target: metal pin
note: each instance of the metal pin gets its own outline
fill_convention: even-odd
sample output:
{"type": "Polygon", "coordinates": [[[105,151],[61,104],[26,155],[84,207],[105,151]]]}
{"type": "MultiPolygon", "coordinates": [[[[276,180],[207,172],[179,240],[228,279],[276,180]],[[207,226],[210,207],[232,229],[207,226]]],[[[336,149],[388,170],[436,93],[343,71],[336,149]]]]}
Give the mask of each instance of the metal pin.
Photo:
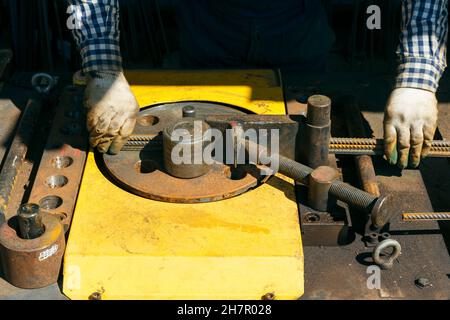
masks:
{"type": "Polygon", "coordinates": [[[196,110],[194,106],[191,106],[189,105],[182,108],[182,112],[183,118],[192,118],[196,117],[196,110]]]}
{"type": "Polygon", "coordinates": [[[40,207],[36,204],[29,203],[27,204],[23,204],[19,209],[18,216],[18,220],[20,233],[20,237],[24,239],[36,239],[44,233],[45,229],[41,219],[40,211],[40,207]]]}

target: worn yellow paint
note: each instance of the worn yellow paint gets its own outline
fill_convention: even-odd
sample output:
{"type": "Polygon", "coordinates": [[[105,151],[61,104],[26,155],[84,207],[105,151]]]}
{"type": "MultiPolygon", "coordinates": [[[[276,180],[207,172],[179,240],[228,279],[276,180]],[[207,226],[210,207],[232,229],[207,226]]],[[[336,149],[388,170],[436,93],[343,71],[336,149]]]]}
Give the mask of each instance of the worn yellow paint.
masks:
{"type": "MultiPolygon", "coordinates": [[[[172,204],[145,199],[131,194],[112,184],[98,169],[93,153],[89,153],[72,224],[64,261],[64,293],[72,299],[86,299],[94,292],[102,292],[102,299],[258,299],[265,294],[273,291],[278,299],[294,299],[303,295],[303,255],[300,231],[292,181],[281,176],[273,177],[264,185],[237,197],[218,202],[199,204],[172,204]]],[[[193,100],[214,101],[240,106],[256,113],[281,114],[285,112],[282,91],[271,71],[248,71],[129,72],[127,76],[141,106],[165,102],[193,100]]]]}

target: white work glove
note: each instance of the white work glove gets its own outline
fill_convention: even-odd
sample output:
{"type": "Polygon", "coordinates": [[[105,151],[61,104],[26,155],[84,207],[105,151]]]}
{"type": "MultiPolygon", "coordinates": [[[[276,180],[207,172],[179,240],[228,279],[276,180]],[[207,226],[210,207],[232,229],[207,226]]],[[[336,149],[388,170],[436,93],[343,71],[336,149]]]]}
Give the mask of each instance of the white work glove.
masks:
{"type": "Polygon", "coordinates": [[[432,92],[420,89],[410,88],[396,88],[391,94],[386,107],[384,122],[384,143],[386,159],[392,164],[396,164],[402,169],[406,168],[409,162],[410,166],[415,168],[419,165],[421,158],[426,156],[429,152],[433,140],[437,125],[438,113],[436,96],[432,92]]]}
{"type": "Polygon", "coordinates": [[[104,153],[117,154],[121,149],[134,129],[139,108],[137,101],[134,95],[131,91],[130,87],[122,72],[102,71],[97,71],[87,76],[87,85],[85,93],[85,106],[88,110],[87,117],[87,128],[90,135],[89,140],[92,147],[97,147],[99,152],[104,153]]]}

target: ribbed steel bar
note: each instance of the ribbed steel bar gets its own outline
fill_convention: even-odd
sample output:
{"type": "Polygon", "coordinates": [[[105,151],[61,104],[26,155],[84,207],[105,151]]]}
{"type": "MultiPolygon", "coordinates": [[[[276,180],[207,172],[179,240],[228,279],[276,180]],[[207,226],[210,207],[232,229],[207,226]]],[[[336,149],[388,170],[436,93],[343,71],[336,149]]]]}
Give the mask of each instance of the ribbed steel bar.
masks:
{"type": "MultiPolygon", "coordinates": [[[[383,155],[383,139],[361,138],[332,138],[330,141],[330,153],[339,154],[362,155],[362,154],[373,155],[383,155]]],[[[450,141],[433,141],[428,157],[450,157],[450,141]]]]}
{"type": "MultiPolygon", "coordinates": [[[[364,155],[383,155],[383,139],[359,138],[330,138],[329,152],[333,154],[364,155]]],[[[156,148],[160,141],[154,136],[139,135],[135,136],[131,136],[123,148],[122,151],[138,151],[142,149],[152,140],[156,148]]],[[[450,157],[450,141],[442,140],[444,141],[433,141],[429,155],[429,157],[450,157]]]]}
{"type": "Polygon", "coordinates": [[[422,221],[426,220],[433,221],[437,221],[450,220],[450,212],[437,212],[433,213],[403,213],[402,216],[403,221],[422,221]]]}
{"type": "Polygon", "coordinates": [[[41,102],[31,99],[27,104],[19,122],[17,130],[6,157],[0,172],[0,225],[6,220],[6,212],[12,195],[14,191],[15,184],[25,159],[32,136],[41,110],[41,102]]]}

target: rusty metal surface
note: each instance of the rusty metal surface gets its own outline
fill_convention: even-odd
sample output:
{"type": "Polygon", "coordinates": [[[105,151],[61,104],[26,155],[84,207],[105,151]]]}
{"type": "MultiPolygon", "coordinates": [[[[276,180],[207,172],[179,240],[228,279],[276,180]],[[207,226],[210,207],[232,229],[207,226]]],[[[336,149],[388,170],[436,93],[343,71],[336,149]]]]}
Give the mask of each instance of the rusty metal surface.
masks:
{"type": "MultiPolygon", "coordinates": [[[[156,200],[178,203],[191,203],[217,201],[229,198],[243,193],[265,181],[269,177],[260,175],[260,170],[253,166],[241,166],[242,174],[236,178],[232,167],[218,162],[213,164],[209,172],[201,176],[190,179],[183,179],[172,176],[165,171],[163,156],[161,149],[145,148],[141,150],[124,152],[117,155],[104,155],[103,159],[106,171],[123,188],[138,195],[156,200]]],[[[148,108],[140,112],[136,128],[130,141],[139,141],[139,136],[154,137],[159,137],[162,130],[174,121],[181,119],[183,106],[190,105],[196,107],[196,117],[200,119],[211,113],[225,115],[243,113],[230,107],[211,103],[189,102],[162,105],[148,108]]],[[[153,141],[146,141],[151,145],[153,141]]]]}
{"type": "MultiPolygon", "coordinates": [[[[431,222],[423,221],[412,223],[401,223],[401,216],[396,216],[391,226],[394,236],[402,244],[403,252],[393,269],[381,272],[381,289],[367,289],[367,268],[371,263],[371,248],[365,248],[360,236],[350,245],[341,247],[305,247],[305,299],[450,299],[450,268],[448,235],[450,231],[446,222],[431,222]],[[419,288],[414,283],[420,277],[427,277],[430,281],[433,287],[419,288]]],[[[426,159],[419,170],[405,170],[401,173],[396,168],[385,168],[384,161],[375,157],[374,162],[380,181],[380,187],[383,193],[389,193],[393,195],[400,210],[407,212],[430,212],[434,209],[444,211],[450,208],[449,198],[450,186],[450,170],[446,159],[426,159]]],[[[347,73],[327,74],[327,83],[320,84],[322,93],[330,89],[341,92],[349,88],[365,98],[363,102],[363,113],[373,132],[373,137],[382,138],[382,108],[389,91],[384,87],[386,83],[384,79],[370,79],[367,74],[354,76],[347,73]],[[359,84],[358,78],[363,78],[369,85],[364,87],[359,84]]],[[[0,299],[55,299],[64,298],[59,292],[57,285],[37,290],[20,290],[11,286],[0,279],[0,299]]],[[[441,116],[440,122],[449,125],[450,119],[441,116]]],[[[310,79],[302,75],[301,81],[309,85],[310,79]]],[[[449,135],[444,135],[445,130],[440,129],[442,136],[448,139],[449,135]]],[[[0,117],[7,115],[2,113],[0,117]]]]}
{"type": "MultiPolygon", "coordinates": [[[[450,299],[450,258],[446,243],[444,231],[437,222],[417,222],[413,224],[401,221],[401,214],[394,217],[391,223],[390,230],[391,236],[402,244],[402,254],[396,262],[392,270],[381,271],[381,289],[371,289],[367,288],[368,268],[373,264],[371,256],[373,248],[365,248],[360,229],[355,240],[351,245],[336,248],[328,247],[305,247],[305,294],[303,299],[450,299]],[[423,289],[416,287],[415,282],[418,277],[427,277],[432,283],[434,287],[423,289]]],[[[404,170],[401,176],[396,176],[396,171],[384,165],[382,161],[377,160],[375,165],[380,183],[382,194],[392,194],[394,199],[393,205],[402,212],[417,211],[429,211],[433,208],[427,194],[427,188],[418,170],[404,170]]],[[[352,217],[358,216],[358,212],[352,212],[352,217]]],[[[428,159],[427,162],[443,159],[428,159]]],[[[445,177],[450,175],[446,172],[445,177]]]]}
{"type": "Polygon", "coordinates": [[[447,103],[440,103],[438,107],[439,111],[439,117],[438,124],[439,132],[442,136],[443,139],[450,140],[450,122],[447,120],[450,119],[450,103],[446,102],[447,103]]]}
{"type": "Polygon", "coordinates": [[[58,278],[65,246],[65,240],[63,228],[58,217],[44,212],[42,215],[42,222],[45,227],[45,232],[37,238],[33,239],[23,239],[18,236],[18,232],[17,217],[13,217],[0,227],[0,254],[3,273],[7,281],[14,286],[25,289],[43,288],[52,284],[56,283],[58,278]]]}
{"type": "Polygon", "coordinates": [[[70,225],[86,160],[88,145],[85,130],[83,125],[84,121],[82,111],[82,88],[70,86],[65,89],[61,96],[59,104],[56,108],[56,113],[53,120],[51,129],[31,190],[28,202],[36,203],[40,205],[41,209],[58,216],[63,224],[66,232],[70,225]]]}
{"type": "MultiPolygon", "coordinates": [[[[402,222],[400,214],[395,216],[391,225],[391,236],[400,242],[404,250],[392,270],[381,271],[381,289],[371,289],[367,288],[368,268],[373,264],[371,256],[373,248],[366,248],[361,238],[362,229],[357,229],[357,236],[354,242],[349,245],[340,247],[330,247],[308,246],[304,248],[305,256],[305,299],[450,299],[450,274],[449,241],[450,229],[447,222],[402,222]],[[420,289],[414,282],[421,277],[429,279],[433,286],[420,289]]],[[[381,193],[392,195],[400,212],[415,212],[448,211],[450,204],[448,195],[450,191],[450,170],[447,159],[434,158],[423,161],[420,170],[405,170],[401,172],[397,168],[388,166],[381,157],[372,157],[381,193]]],[[[389,83],[382,77],[374,78],[367,74],[354,75],[341,72],[323,76],[320,91],[333,97],[330,92],[341,94],[355,94],[359,97],[361,110],[364,116],[364,124],[371,136],[381,139],[383,135],[383,109],[389,93],[389,83]],[[360,78],[370,85],[361,87],[360,78]]],[[[311,77],[296,74],[288,77],[288,81],[307,87],[311,81],[311,77]]],[[[339,156],[339,162],[354,162],[349,156],[339,156]]],[[[347,169],[347,178],[354,175],[355,167],[347,169]]],[[[440,122],[450,123],[450,118],[441,117],[440,122]]],[[[352,212],[352,218],[356,221],[358,217],[358,212],[352,212]]],[[[334,136],[342,135],[333,131],[334,136]]],[[[355,186],[359,182],[354,180],[355,186]]]]}
{"type": "Polygon", "coordinates": [[[28,150],[28,146],[31,142],[34,131],[41,109],[41,103],[34,100],[30,100],[27,105],[19,122],[18,127],[5,160],[2,166],[0,174],[0,223],[7,219],[6,213],[18,176],[23,164],[28,150]]]}
{"type": "Polygon", "coordinates": [[[363,190],[378,197],[381,195],[379,188],[371,156],[364,155],[362,156],[358,156],[356,161],[357,165],[358,172],[363,190]]]}
{"type": "Polygon", "coordinates": [[[68,298],[62,294],[59,285],[56,283],[46,287],[37,289],[23,289],[15,287],[8,283],[7,281],[0,277],[0,300],[68,300],[68,298]]]}
{"type": "Polygon", "coordinates": [[[4,163],[4,157],[12,141],[14,131],[21,114],[20,108],[15,105],[11,100],[7,99],[0,99],[0,124],[1,122],[0,131],[0,163],[4,163]]]}
{"type": "Polygon", "coordinates": [[[338,179],[340,175],[339,171],[334,168],[326,166],[321,166],[314,170],[309,176],[308,201],[308,205],[317,210],[324,212],[328,210],[330,201],[329,192],[330,187],[333,180],[338,179]]]}
{"type": "MultiPolygon", "coordinates": [[[[340,106],[341,110],[345,110],[344,115],[346,122],[349,136],[351,137],[370,138],[363,123],[362,115],[357,102],[356,98],[352,96],[343,97],[342,105],[340,106]]],[[[358,172],[362,188],[366,191],[378,197],[381,195],[378,184],[372,159],[369,155],[355,156],[355,162],[358,172]]]]}
{"type": "MultiPolygon", "coordinates": [[[[30,178],[34,177],[37,166],[41,157],[44,144],[49,131],[48,126],[52,118],[53,103],[44,105],[42,116],[39,120],[40,125],[36,129],[33,139],[24,162],[19,173],[14,191],[10,200],[10,204],[7,210],[7,218],[11,217],[17,213],[17,209],[22,202],[29,194],[30,178]]],[[[25,109],[28,99],[35,97],[35,93],[33,89],[25,87],[20,84],[6,84],[0,98],[0,136],[0,160],[8,149],[14,136],[16,127],[21,114],[21,110],[25,109]]],[[[40,289],[21,289],[12,285],[5,280],[2,268],[0,268],[0,300],[45,299],[67,299],[62,295],[57,283],[51,285],[40,289]]],[[[24,81],[19,82],[29,84],[30,74],[17,76],[24,81]]]]}

